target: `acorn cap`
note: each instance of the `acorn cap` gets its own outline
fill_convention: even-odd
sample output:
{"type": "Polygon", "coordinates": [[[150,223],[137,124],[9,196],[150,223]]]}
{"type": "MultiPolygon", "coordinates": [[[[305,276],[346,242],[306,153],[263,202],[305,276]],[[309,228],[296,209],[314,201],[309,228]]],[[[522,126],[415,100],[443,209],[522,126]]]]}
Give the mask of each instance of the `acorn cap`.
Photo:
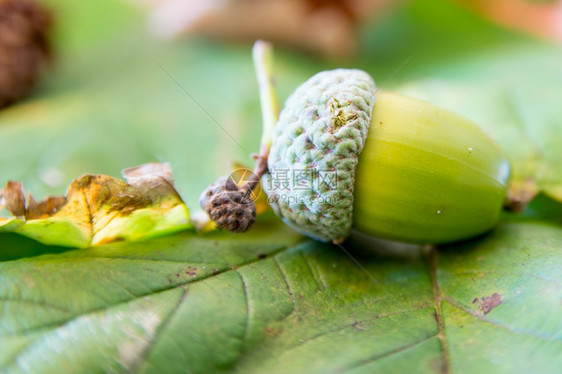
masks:
{"type": "Polygon", "coordinates": [[[316,74],[298,88],[288,99],[272,135],[272,142],[268,162],[269,173],[265,175],[263,185],[268,195],[270,204],[278,216],[301,233],[322,241],[340,242],[349,235],[352,223],[354,182],[358,156],[362,150],[367,136],[375,99],[375,85],[373,79],[364,71],[347,69],[337,69],[316,74]]]}

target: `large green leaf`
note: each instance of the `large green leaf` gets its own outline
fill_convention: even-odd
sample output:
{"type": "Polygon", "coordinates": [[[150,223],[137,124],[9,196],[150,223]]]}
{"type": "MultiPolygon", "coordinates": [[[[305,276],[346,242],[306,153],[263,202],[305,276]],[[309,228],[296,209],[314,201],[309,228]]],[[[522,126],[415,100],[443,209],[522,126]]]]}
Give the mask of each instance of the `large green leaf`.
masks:
{"type": "Polygon", "coordinates": [[[266,221],[248,235],[214,234],[201,238],[189,233],[143,243],[124,243],[6,262],[0,265],[1,278],[0,293],[3,313],[0,322],[3,367],[10,372],[84,372],[109,371],[214,373],[223,371],[244,373],[409,372],[489,372],[495,368],[502,372],[525,373],[538,369],[541,373],[557,373],[562,364],[561,273],[562,229],[543,222],[515,222],[502,225],[485,239],[437,252],[411,247],[397,249],[384,243],[371,243],[372,251],[360,250],[365,244],[360,238],[343,245],[363,265],[363,273],[341,248],[304,239],[276,221],[266,221]],[[484,299],[493,295],[502,302],[485,308],[484,299]]]}
{"type": "MultiPolygon", "coordinates": [[[[327,372],[558,373],[562,363],[562,227],[562,207],[545,195],[539,195],[522,217],[506,215],[492,234],[436,250],[390,244],[355,236],[343,248],[311,242],[271,218],[261,220],[251,232],[240,236],[216,232],[202,237],[190,232],[144,242],[120,243],[72,251],[42,245],[11,234],[0,234],[0,370],[7,372],[158,372],[323,373],[327,372]],[[346,255],[344,249],[357,260],[364,270],[346,255]]],[[[173,167],[177,189],[191,209],[196,207],[199,192],[219,175],[227,173],[233,160],[245,162],[258,149],[260,116],[249,46],[228,46],[197,40],[160,44],[145,38],[139,16],[128,12],[122,3],[106,0],[76,4],[69,0],[49,0],[59,11],[59,59],[36,96],[0,114],[0,186],[7,180],[20,180],[37,197],[61,193],[65,185],[83,173],[118,175],[120,169],[150,161],[169,161],[173,167]]],[[[511,155],[516,179],[559,200],[562,175],[559,149],[561,118],[560,48],[498,30],[446,1],[417,1],[365,30],[362,55],[347,64],[368,70],[383,89],[398,89],[460,112],[486,128],[511,155]]],[[[315,72],[335,65],[282,50],[277,54],[277,81],[282,99],[315,72]]]]}

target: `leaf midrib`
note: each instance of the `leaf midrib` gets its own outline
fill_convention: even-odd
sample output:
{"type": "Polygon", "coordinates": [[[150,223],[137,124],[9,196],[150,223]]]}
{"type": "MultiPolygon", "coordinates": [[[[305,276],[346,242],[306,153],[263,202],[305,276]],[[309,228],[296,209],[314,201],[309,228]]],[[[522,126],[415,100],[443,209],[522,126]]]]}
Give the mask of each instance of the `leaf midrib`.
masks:
{"type": "Polygon", "coordinates": [[[435,246],[426,246],[423,250],[428,268],[432,287],[435,313],[435,318],[439,329],[437,335],[439,339],[441,347],[441,374],[450,374],[450,359],[448,343],[445,332],[444,319],[441,306],[443,300],[437,276],[437,263],[436,265],[437,249],[435,246]]]}

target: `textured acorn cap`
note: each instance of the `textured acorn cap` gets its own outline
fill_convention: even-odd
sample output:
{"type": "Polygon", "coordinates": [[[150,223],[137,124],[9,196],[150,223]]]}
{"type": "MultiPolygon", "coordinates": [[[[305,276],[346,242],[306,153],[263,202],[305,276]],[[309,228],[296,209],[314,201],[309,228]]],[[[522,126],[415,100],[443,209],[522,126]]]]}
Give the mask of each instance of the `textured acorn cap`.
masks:
{"type": "Polygon", "coordinates": [[[288,99],[273,133],[268,163],[269,173],[264,176],[264,187],[274,210],[285,222],[302,233],[319,240],[339,242],[349,235],[352,223],[354,182],[358,156],[362,150],[367,136],[375,98],[375,85],[373,79],[364,71],[347,69],[337,69],[316,74],[298,88],[288,99]]]}

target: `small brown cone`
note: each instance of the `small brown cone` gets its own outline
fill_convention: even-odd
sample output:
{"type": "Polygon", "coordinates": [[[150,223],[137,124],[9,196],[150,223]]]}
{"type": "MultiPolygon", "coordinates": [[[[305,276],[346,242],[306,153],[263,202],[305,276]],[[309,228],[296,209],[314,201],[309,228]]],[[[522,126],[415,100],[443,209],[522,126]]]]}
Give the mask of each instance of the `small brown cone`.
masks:
{"type": "Polygon", "coordinates": [[[256,220],[256,206],[254,201],[251,196],[251,192],[239,188],[234,181],[230,178],[221,177],[203,192],[200,199],[200,204],[202,208],[216,224],[218,228],[237,233],[244,232],[248,230],[256,220]]]}
{"type": "Polygon", "coordinates": [[[47,35],[51,25],[51,16],[47,10],[32,0],[0,0],[0,108],[10,105],[24,96],[30,91],[37,79],[38,75],[49,56],[49,46],[47,35]]]}

